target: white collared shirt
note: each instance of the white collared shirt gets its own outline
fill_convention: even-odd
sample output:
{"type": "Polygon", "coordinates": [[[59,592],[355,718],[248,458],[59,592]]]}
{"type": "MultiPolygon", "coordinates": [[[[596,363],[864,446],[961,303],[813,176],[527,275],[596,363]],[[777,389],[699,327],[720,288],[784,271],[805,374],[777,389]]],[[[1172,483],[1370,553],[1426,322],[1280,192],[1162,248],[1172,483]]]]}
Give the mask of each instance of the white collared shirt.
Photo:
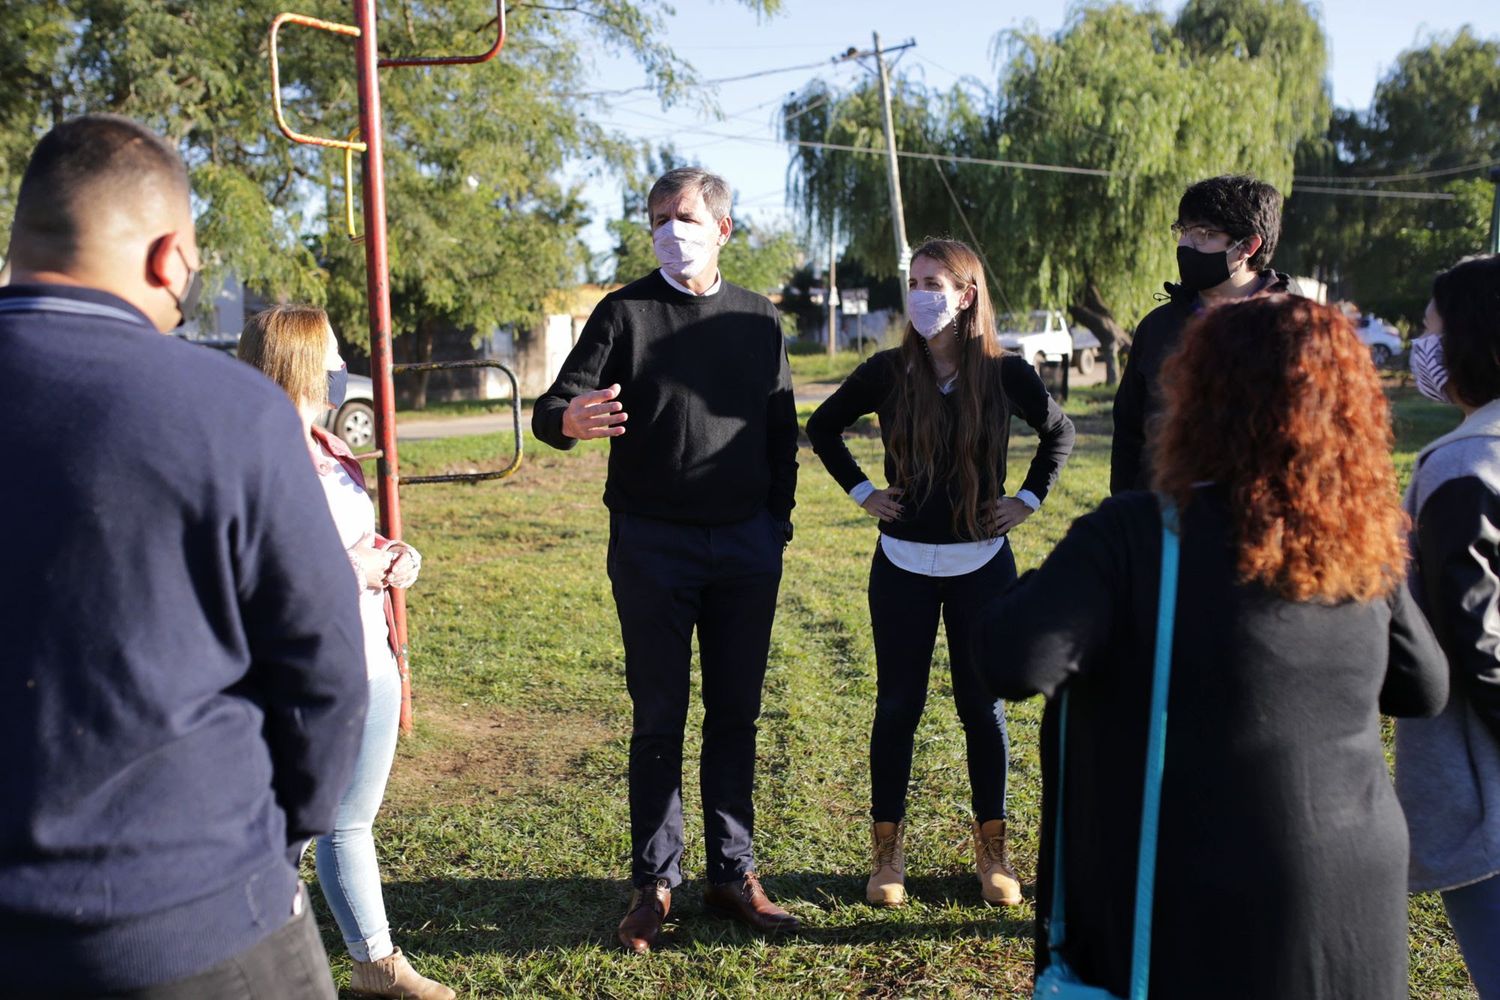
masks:
{"type": "Polygon", "coordinates": [[[722,286],[722,274],[718,273],[713,284],[708,289],[701,293],[696,293],[667,273],[664,268],[660,268],[659,272],[665,281],[673,288],[685,294],[697,297],[704,297],[716,294],[722,286]]]}

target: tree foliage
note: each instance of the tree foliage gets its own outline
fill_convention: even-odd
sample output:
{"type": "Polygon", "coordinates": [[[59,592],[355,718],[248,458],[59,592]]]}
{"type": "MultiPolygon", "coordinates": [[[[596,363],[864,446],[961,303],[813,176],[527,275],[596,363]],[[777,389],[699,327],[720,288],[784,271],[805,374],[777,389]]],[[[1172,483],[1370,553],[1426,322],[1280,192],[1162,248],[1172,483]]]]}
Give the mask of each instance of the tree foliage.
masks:
{"type": "Polygon", "coordinates": [[[1447,38],[1436,38],[1403,53],[1378,85],[1367,113],[1334,112],[1324,140],[1299,152],[1298,173],[1316,178],[1321,185],[1369,192],[1436,191],[1454,196],[1452,201],[1439,201],[1294,193],[1288,208],[1284,257],[1305,273],[1316,274],[1366,310],[1416,325],[1428,298],[1433,273],[1485,248],[1494,189],[1475,166],[1500,162],[1500,40],[1482,40],[1466,28],[1447,38]],[[1363,182],[1359,179],[1404,177],[1408,180],[1363,182]]]}
{"type": "MultiPolygon", "coordinates": [[[[978,241],[995,277],[1001,302],[1019,308],[1065,305],[1079,299],[1090,279],[1121,316],[1136,318],[1150,307],[1162,281],[1175,275],[1174,245],[1167,232],[1183,188],[1196,179],[1224,172],[1251,172],[1287,188],[1298,143],[1321,129],[1328,119],[1328,99],[1321,83],[1326,62],[1322,31],[1301,0],[1191,0],[1176,20],[1121,3],[1079,6],[1055,36],[1013,31],[996,39],[1001,75],[994,93],[975,96],[964,85],[946,93],[929,93],[907,80],[898,81],[893,99],[899,149],[1084,168],[1104,177],[979,164],[902,161],[903,187],[909,234],[941,233],[978,241]]],[[[873,266],[889,272],[895,263],[881,158],[799,146],[791,153],[796,195],[817,231],[835,230],[873,266]]],[[[879,148],[881,142],[878,94],[870,84],[840,95],[817,83],[783,108],[788,139],[879,148]]]]}
{"type": "MultiPolygon", "coordinates": [[[[575,0],[566,5],[518,2],[509,8],[507,44],[497,61],[477,66],[382,71],[393,301],[398,335],[427,320],[481,330],[537,319],[549,291],[572,282],[585,256],[578,235],[586,218],[577,188],[559,179],[565,162],[613,170],[630,151],[598,121],[596,101],[585,92],[589,52],[599,47],[637,59],[666,103],[691,93],[697,77],[663,42],[665,0],[575,0]]],[[[364,330],[364,256],[342,230],[342,154],[292,144],[276,133],[270,113],[267,29],[282,2],[209,0],[0,0],[0,225],[8,228],[20,172],[34,140],[59,120],[86,111],[111,111],[144,121],[180,143],[192,171],[201,242],[211,262],[271,296],[325,303],[343,328],[364,330]]],[[[304,133],[343,136],[358,122],[351,40],[288,25],[282,32],[281,71],[289,121],[304,133]]],[[[486,0],[384,3],[378,33],[386,55],[464,54],[484,47],[495,6],[486,0]]],[[[348,4],[307,0],[299,10],[335,22],[349,19],[348,4]]],[[[781,0],[739,0],[761,14],[774,14],[781,0]]]]}

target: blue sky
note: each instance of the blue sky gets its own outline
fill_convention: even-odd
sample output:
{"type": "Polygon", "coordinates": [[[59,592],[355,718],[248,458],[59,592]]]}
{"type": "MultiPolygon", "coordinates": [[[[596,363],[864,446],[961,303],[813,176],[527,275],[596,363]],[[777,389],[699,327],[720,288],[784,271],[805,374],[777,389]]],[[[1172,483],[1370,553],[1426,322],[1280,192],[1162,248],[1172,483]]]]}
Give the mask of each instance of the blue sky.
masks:
{"type": "MultiPolygon", "coordinates": [[[[817,63],[821,65],[718,84],[712,92],[723,118],[702,112],[692,101],[664,110],[654,96],[643,91],[608,98],[610,123],[632,139],[658,144],[670,141],[681,153],[726,176],[738,192],[738,214],[764,220],[785,219],[786,147],[776,142],[776,112],[782,99],[817,76],[836,84],[850,84],[866,73],[855,64],[832,66],[828,61],[851,46],[870,47],[872,31],[879,31],[883,46],[913,40],[918,44],[901,57],[900,72],[915,73],[930,86],[945,89],[967,75],[992,88],[996,77],[991,51],[997,33],[1013,28],[1034,28],[1050,33],[1062,27],[1069,5],[1065,0],[944,0],[931,6],[887,0],[785,0],[784,14],[761,20],[732,0],[675,0],[677,14],[669,22],[665,40],[707,80],[817,63]]],[[[1500,38],[1500,3],[1493,0],[1328,0],[1318,5],[1330,50],[1329,78],[1336,105],[1366,108],[1379,78],[1392,67],[1399,52],[1435,34],[1451,33],[1467,23],[1483,36],[1500,38]]],[[[590,178],[586,191],[595,221],[586,235],[595,253],[609,249],[602,223],[619,212],[619,187],[610,177],[590,178]]],[[[592,86],[603,91],[639,87],[645,76],[635,64],[617,59],[599,58],[592,86]]]]}

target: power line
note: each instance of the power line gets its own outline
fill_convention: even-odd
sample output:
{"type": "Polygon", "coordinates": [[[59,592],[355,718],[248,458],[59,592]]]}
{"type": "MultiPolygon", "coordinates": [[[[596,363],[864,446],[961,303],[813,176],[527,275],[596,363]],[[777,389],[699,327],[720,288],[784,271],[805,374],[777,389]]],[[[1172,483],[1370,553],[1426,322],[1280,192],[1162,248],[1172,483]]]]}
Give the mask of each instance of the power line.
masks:
{"type": "Polygon", "coordinates": [[[1325,187],[1295,184],[1290,194],[1308,193],[1332,195],[1417,200],[1451,201],[1456,199],[1455,194],[1435,192],[1391,191],[1325,187]]]}
{"type": "Polygon", "coordinates": [[[939,163],[934,161],[933,165],[941,180],[972,242],[992,285],[999,294],[1007,312],[1014,312],[1002,286],[989,263],[987,255],[963,208],[939,163]]]}
{"type": "MultiPolygon", "coordinates": [[[[898,150],[896,155],[907,158],[1028,170],[1103,177],[1116,177],[1116,172],[1102,169],[999,159],[984,158],[953,154],[898,150]]],[[[802,147],[876,155],[885,155],[881,150],[849,145],[803,140],[784,140],[789,144],[802,147]]]]}
{"type": "MultiPolygon", "coordinates": [[[[705,86],[744,81],[784,73],[823,68],[839,62],[840,58],[831,60],[763,70],[738,75],[705,80],[693,81],[695,86],[705,86]]],[[[657,84],[646,84],[622,89],[560,94],[555,96],[581,98],[624,95],[644,91],[653,91],[659,89],[657,84]]]]}
{"type": "Polygon", "coordinates": [[[1293,176],[1293,182],[1365,184],[1389,183],[1446,176],[1481,170],[1500,165],[1500,159],[1457,167],[1394,175],[1361,177],[1357,176],[1293,176]]]}

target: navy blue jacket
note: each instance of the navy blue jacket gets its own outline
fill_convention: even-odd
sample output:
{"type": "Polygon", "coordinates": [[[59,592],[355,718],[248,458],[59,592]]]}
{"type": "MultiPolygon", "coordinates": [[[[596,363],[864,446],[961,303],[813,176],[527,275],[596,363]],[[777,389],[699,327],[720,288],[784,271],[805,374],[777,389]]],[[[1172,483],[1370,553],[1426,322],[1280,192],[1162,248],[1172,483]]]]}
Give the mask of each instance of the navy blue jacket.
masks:
{"type": "Polygon", "coordinates": [[[289,920],[296,886],[295,851],[308,837],[329,830],[362,734],[367,685],[356,591],[293,409],[279,388],[250,367],[208,349],[157,333],[141,312],[106,292],[54,285],[0,288],[0,616],[0,961],[8,989],[95,992],[135,989],[199,972],[256,943],[289,920]]]}

